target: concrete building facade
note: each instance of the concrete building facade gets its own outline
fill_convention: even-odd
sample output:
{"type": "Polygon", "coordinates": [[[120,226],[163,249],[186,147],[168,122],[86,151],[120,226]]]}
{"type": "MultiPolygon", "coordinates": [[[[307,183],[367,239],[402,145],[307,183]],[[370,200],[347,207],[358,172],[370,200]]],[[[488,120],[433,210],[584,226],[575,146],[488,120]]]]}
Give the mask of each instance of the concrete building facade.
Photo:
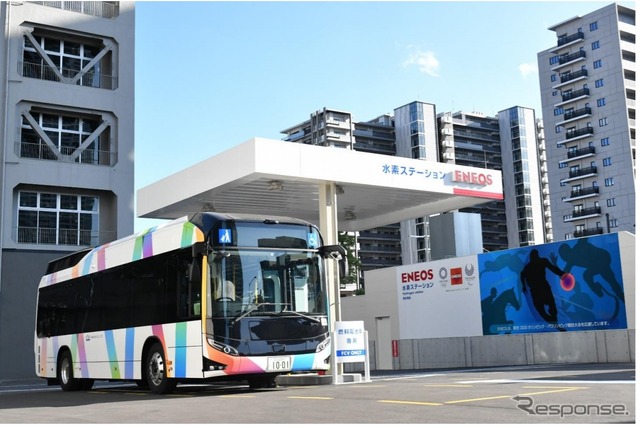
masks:
{"type": "Polygon", "coordinates": [[[33,343],[36,290],[48,262],[70,252],[104,243],[133,232],[134,206],[134,2],[34,2],[1,2],[0,13],[4,27],[0,73],[2,82],[1,127],[3,135],[3,153],[0,207],[0,269],[0,343],[12,345],[0,347],[0,378],[35,377],[33,343]]]}
{"type": "Polygon", "coordinates": [[[635,10],[614,3],[583,16],[576,16],[548,28],[557,35],[557,45],[538,54],[538,61],[542,108],[546,142],[554,240],[560,240],[620,231],[635,233],[635,206],[636,202],[635,171],[636,33],[635,10]]]}

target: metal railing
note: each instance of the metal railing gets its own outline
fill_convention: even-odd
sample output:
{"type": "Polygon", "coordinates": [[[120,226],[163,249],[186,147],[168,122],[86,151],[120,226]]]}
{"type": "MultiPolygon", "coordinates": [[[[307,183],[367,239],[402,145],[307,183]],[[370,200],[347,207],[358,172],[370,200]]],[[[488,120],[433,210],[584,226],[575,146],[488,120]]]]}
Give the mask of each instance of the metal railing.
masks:
{"type": "Polygon", "coordinates": [[[578,117],[592,114],[592,111],[590,107],[584,107],[584,108],[564,113],[564,120],[569,120],[578,117]]]}
{"type": "Polygon", "coordinates": [[[562,94],[562,101],[565,102],[582,96],[586,96],[590,95],[590,92],[588,88],[584,88],[582,89],[562,94]]]}
{"type": "Polygon", "coordinates": [[[583,69],[578,71],[562,75],[561,78],[561,83],[565,83],[578,78],[583,77],[587,77],[589,72],[585,69],[583,69]]]}
{"type": "Polygon", "coordinates": [[[571,149],[567,151],[567,159],[569,160],[578,157],[586,155],[595,154],[595,147],[591,146],[590,146],[579,149],[571,149]]]}
{"type": "Polygon", "coordinates": [[[15,151],[16,155],[23,158],[58,161],[63,162],[108,166],[114,166],[117,162],[117,152],[108,151],[89,148],[84,149],[78,156],[71,157],[78,147],[62,147],[57,149],[60,151],[61,157],[54,153],[48,145],[44,143],[15,142],[15,151]]]}
{"type": "Polygon", "coordinates": [[[576,190],[572,190],[570,194],[570,198],[575,198],[583,196],[591,195],[595,195],[599,194],[599,187],[597,186],[593,186],[588,188],[583,188],[576,190]]]}
{"type": "Polygon", "coordinates": [[[106,18],[114,18],[119,16],[119,7],[118,2],[92,1],[28,1],[28,3],[32,3],[54,8],[66,10],[84,14],[106,18]]]}
{"type": "Polygon", "coordinates": [[[116,234],[114,231],[102,231],[71,229],[39,228],[37,227],[18,227],[15,231],[15,239],[17,243],[24,244],[52,245],[89,246],[94,246],[115,240],[116,234]]]}
{"type": "Polygon", "coordinates": [[[589,236],[603,234],[603,228],[601,227],[595,227],[593,228],[587,228],[579,230],[574,231],[573,235],[575,239],[576,238],[584,237],[589,236]]]}
{"type": "Polygon", "coordinates": [[[558,64],[561,65],[565,64],[578,59],[582,59],[586,58],[586,52],[584,51],[580,51],[570,54],[563,55],[558,58],[558,64]]]}
{"type": "MultiPolygon", "coordinates": [[[[118,87],[118,78],[107,74],[96,74],[90,71],[86,73],[79,79],[72,83],[60,79],[59,75],[50,66],[34,63],[18,61],[18,73],[23,77],[58,82],[68,84],[80,85],[80,86],[114,90],[118,87]]],[[[71,79],[77,75],[79,70],[62,68],[60,71],[63,77],[71,79]]]]}
{"type": "Polygon", "coordinates": [[[566,134],[566,139],[570,139],[582,136],[593,134],[593,127],[589,126],[586,126],[586,127],[578,129],[569,130],[566,134]]]}
{"type": "Polygon", "coordinates": [[[584,39],[584,33],[580,31],[577,32],[571,35],[559,37],[557,40],[557,47],[559,47],[572,42],[576,40],[583,39],[584,39]]]}
{"type": "Polygon", "coordinates": [[[586,175],[596,174],[597,172],[597,167],[595,166],[589,166],[589,167],[577,169],[573,170],[569,172],[569,176],[570,178],[574,178],[586,175]]]}

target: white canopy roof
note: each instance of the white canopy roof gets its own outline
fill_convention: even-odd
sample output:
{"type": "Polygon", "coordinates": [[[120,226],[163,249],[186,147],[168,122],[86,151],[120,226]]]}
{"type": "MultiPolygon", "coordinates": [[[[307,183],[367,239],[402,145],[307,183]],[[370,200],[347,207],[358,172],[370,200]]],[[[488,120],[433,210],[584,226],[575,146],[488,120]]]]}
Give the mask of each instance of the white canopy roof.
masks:
{"type": "Polygon", "coordinates": [[[255,138],[138,190],[137,211],[139,217],[165,219],[172,219],[195,212],[204,211],[293,216],[318,224],[319,218],[319,186],[334,182],[337,187],[337,210],[338,229],[356,231],[394,223],[404,220],[471,206],[503,198],[501,172],[497,171],[407,158],[366,153],[345,149],[305,145],[261,138],[255,138]]]}

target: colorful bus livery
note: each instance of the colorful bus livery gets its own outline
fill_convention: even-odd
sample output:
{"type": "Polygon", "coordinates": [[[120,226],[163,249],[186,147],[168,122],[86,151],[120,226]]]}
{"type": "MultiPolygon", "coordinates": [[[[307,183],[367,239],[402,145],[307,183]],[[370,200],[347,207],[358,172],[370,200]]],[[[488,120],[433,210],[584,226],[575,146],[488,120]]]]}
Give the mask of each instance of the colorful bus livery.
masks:
{"type": "Polygon", "coordinates": [[[345,251],[340,245],[325,246],[316,227],[301,220],[283,217],[266,219],[252,216],[211,213],[198,213],[108,244],[69,255],[51,262],[39,285],[35,336],[36,374],[66,391],[91,388],[95,379],[133,381],[155,393],[170,393],[178,382],[211,381],[222,378],[248,381],[251,387],[274,387],[276,375],[297,371],[318,371],[329,369],[330,345],[328,330],[327,264],[339,259],[342,273],[345,251]]]}

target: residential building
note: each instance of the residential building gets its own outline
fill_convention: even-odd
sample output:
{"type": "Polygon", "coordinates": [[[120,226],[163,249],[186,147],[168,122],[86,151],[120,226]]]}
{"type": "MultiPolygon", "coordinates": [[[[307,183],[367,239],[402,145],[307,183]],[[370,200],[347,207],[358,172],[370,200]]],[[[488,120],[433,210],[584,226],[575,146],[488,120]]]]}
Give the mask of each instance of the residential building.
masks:
{"type": "Polygon", "coordinates": [[[71,252],[110,241],[133,232],[134,164],[134,2],[76,1],[53,2],[23,1],[0,3],[0,14],[4,24],[1,74],[3,153],[0,207],[0,342],[8,346],[0,346],[0,378],[26,378],[35,376],[33,341],[37,288],[49,261],[71,252]]]}
{"type": "Polygon", "coordinates": [[[503,174],[503,186],[508,248],[513,248],[541,244],[552,241],[550,215],[550,198],[548,192],[547,168],[543,134],[533,109],[516,106],[499,112],[497,117],[500,131],[501,149],[500,155],[503,174]]]}
{"type": "Polygon", "coordinates": [[[557,37],[557,45],[538,53],[538,64],[547,159],[554,241],[612,232],[628,231],[635,234],[636,204],[635,170],[636,144],[635,104],[636,94],[636,37],[635,10],[618,4],[614,3],[588,14],[571,18],[550,27],[557,37]]]}

